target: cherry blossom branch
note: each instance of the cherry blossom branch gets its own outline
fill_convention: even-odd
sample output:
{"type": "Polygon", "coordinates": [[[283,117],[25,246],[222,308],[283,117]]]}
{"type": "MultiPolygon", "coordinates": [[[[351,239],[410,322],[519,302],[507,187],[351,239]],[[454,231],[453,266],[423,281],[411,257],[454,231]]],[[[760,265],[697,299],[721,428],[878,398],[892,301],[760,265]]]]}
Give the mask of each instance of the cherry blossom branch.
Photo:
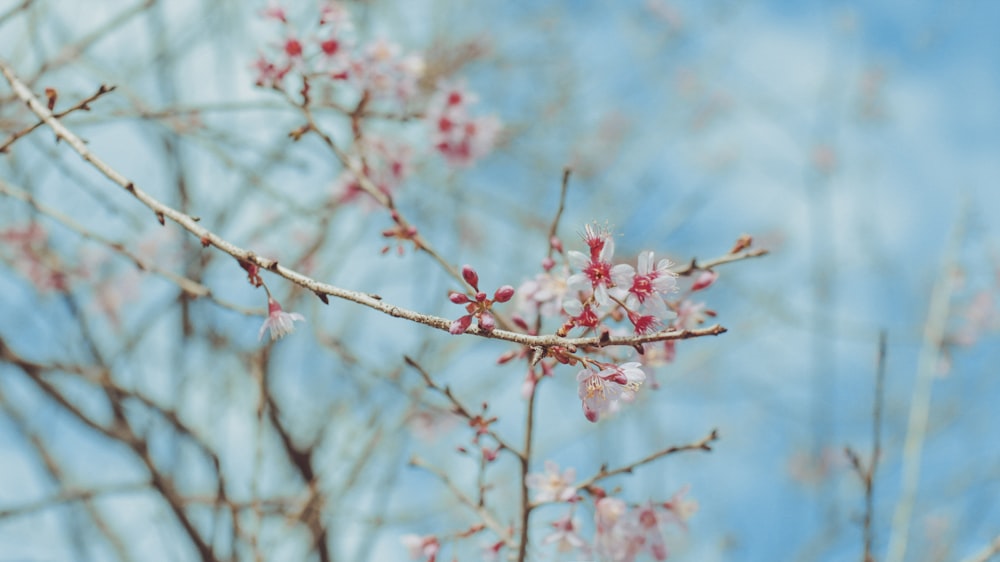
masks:
{"type": "Polygon", "coordinates": [[[185,293],[196,298],[207,298],[224,308],[247,315],[260,315],[266,313],[262,310],[246,308],[218,297],[206,286],[196,281],[161,268],[128,249],[122,244],[87,229],[66,215],[37,201],[31,194],[16,188],[0,179],[0,193],[25,202],[39,212],[48,216],[86,239],[99,243],[129,259],[141,270],[151,272],[173,283],[185,293]]]}
{"type": "Polygon", "coordinates": [[[418,456],[413,455],[408,463],[412,466],[425,470],[439,479],[459,501],[471,509],[481,518],[482,522],[496,534],[509,548],[513,548],[513,542],[507,530],[485,506],[480,505],[460,489],[450,478],[447,474],[418,456]]]}
{"type": "Polygon", "coordinates": [[[585,480],[577,486],[580,489],[584,489],[595,484],[599,481],[619,474],[630,473],[637,467],[650,463],[660,458],[680,452],[689,451],[704,451],[708,452],[712,451],[712,443],[719,439],[718,430],[713,428],[710,433],[699,441],[684,445],[674,446],[655,452],[639,460],[621,467],[609,470],[606,464],[601,466],[597,474],[585,480]]]}
{"type": "MultiPolygon", "coordinates": [[[[87,148],[85,142],[62,124],[17,77],[5,61],[0,60],[0,71],[11,85],[16,95],[62,139],[68,144],[86,161],[153,211],[161,225],[168,218],[199,238],[203,246],[213,246],[239,260],[252,263],[312,291],[326,303],[327,295],[357,303],[393,316],[429,326],[444,331],[449,331],[452,320],[416,312],[384,302],[380,296],[346,289],[317,281],[294,270],[281,266],[276,260],[258,256],[252,251],[237,246],[199,224],[200,218],[180,211],[161,202],[141,189],[87,148]]],[[[706,328],[665,331],[637,336],[567,338],[558,336],[530,335],[500,329],[489,331],[471,326],[465,333],[539,348],[589,346],[605,347],[614,345],[633,346],[644,343],[691,338],[725,333],[727,329],[717,324],[706,328]]],[[[714,260],[708,263],[724,263],[744,258],[735,256],[728,259],[714,260]]]]}
{"type": "MultiPolygon", "coordinates": [[[[96,93],[81,101],[69,109],[53,114],[53,117],[58,119],[77,111],[90,111],[89,104],[106,94],[115,90],[116,86],[109,86],[102,84],[98,89],[96,93]]],[[[45,120],[41,120],[36,123],[12,134],[10,138],[0,146],[0,154],[8,152],[9,147],[16,141],[32,132],[45,124],[45,120]]],[[[54,105],[55,97],[50,97],[50,105],[54,105]]]]}
{"type": "MultiPolygon", "coordinates": [[[[393,218],[402,229],[412,226],[397,209],[393,200],[389,195],[378,188],[362,170],[357,168],[346,153],[339,147],[332,137],[320,128],[307,102],[298,103],[284,90],[280,90],[289,102],[301,110],[306,120],[307,124],[303,129],[292,133],[293,138],[311,131],[318,135],[339,160],[343,166],[349,170],[357,181],[359,186],[380,205],[393,213],[393,218]]],[[[418,231],[411,239],[415,246],[429,255],[451,276],[465,286],[467,284],[458,269],[444,258],[418,231]]],[[[347,114],[357,120],[358,111],[347,114]]],[[[363,110],[359,104],[359,109],[363,110]]]]}

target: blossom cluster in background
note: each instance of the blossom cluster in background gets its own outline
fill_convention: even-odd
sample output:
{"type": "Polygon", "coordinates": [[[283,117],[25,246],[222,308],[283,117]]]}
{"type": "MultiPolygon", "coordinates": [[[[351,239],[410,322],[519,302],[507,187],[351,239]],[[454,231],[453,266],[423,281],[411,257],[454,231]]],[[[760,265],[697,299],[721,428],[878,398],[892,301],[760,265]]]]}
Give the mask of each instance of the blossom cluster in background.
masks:
{"type": "MultiPolygon", "coordinates": [[[[416,121],[422,118],[427,122],[429,147],[453,167],[469,167],[494,150],[502,124],[495,115],[475,115],[471,109],[478,99],[461,81],[442,81],[430,92],[420,91],[426,65],[422,55],[404,52],[400,45],[383,38],[363,42],[358,39],[347,6],[331,0],[320,7],[311,30],[302,30],[293,24],[286,9],[278,4],[272,4],[261,13],[265,19],[281,26],[281,38],[268,44],[253,63],[256,86],[287,92],[302,90],[303,104],[326,102],[310,100],[312,89],[317,85],[334,86],[334,99],[344,100],[359,113],[370,105],[382,103],[386,109],[402,112],[398,116],[416,121]]],[[[394,146],[386,140],[367,140],[356,147],[358,164],[379,189],[389,190],[401,183],[408,168],[412,150],[407,146],[394,146]],[[378,163],[367,162],[371,156],[377,156],[378,163]]],[[[337,182],[336,192],[341,200],[348,199],[358,192],[352,172],[346,169],[337,182]]],[[[362,136],[355,122],[355,137],[362,136]]]]}

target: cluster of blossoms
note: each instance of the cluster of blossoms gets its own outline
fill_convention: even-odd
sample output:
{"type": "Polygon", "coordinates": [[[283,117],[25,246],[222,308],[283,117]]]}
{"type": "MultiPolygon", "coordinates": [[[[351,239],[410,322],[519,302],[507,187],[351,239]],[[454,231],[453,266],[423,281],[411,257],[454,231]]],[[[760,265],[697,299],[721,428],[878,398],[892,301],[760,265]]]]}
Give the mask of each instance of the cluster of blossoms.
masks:
{"type": "Polygon", "coordinates": [[[362,197],[364,190],[357,175],[351,168],[358,170],[380,191],[389,196],[402,185],[412,169],[413,150],[410,145],[375,136],[366,136],[357,147],[361,155],[353,158],[351,167],[346,167],[336,179],[333,188],[335,200],[339,203],[348,203],[359,200],[371,203],[371,198],[362,197]]]}
{"type": "Polygon", "coordinates": [[[560,474],[558,465],[546,460],[544,473],[529,473],[526,483],[534,492],[534,504],[551,503],[568,503],[571,509],[564,515],[551,523],[552,530],[543,541],[544,544],[555,544],[559,552],[577,552],[587,556],[596,555],[599,559],[617,562],[631,562],[644,553],[649,553],[656,560],[667,560],[668,552],[664,538],[668,526],[675,525],[682,530],[686,528],[686,522],[697,509],[697,503],[684,497],[688,488],[682,488],[668,501],[661,503],[648,502],[630,507],[624,500],[607,496],[598,488],[587,489],[597,499],[594,503],[594,534],[592,542],[581,536],[581,522],[576,513],[584,501],[573,484],[576,470],[569,468],[560,474]]]}
{"type": "Polygon", "coordinates": [[[664,300],[665,295],[677,291],[676,275],[668,268],[673,265],[667,258],[656,262],[652,250],[639,253],[637,269],[628,264],[612,265],[615,248],[613,239],[608,229],[586,225],[584,239],[590,249],[588,255],[578,251],[566,252],[570,265],[579,271],[568,278],[566,284],[567,295],[563,302],[563,310],[570,316],[564,332],[576,326],[595,328],[602,318],[614,310],[623,310],[637,334],[652,332],[660,328],[664,321],[675,318],[676,314],[668,308],[664,300]]]}
{"type": "MultiPolygon", "coordinates": [[[[378,100],[395,103],[411,111],[420,94],[420,80],[424,75],[425,63],[421,55],[404,53],[399,45],[381,38],[362,44],[356,40],[349,12],[345,6],[335,0],[321,4],[314,31],[301,32],[291,22],[285,9],[275,3],[262,12],[266,19],[280,23],[283,29],[282,39],[272,45],[254,61],[255,82],[258,86],[285,91],[289,76],[301,78],[303,95],[308,103],[309,81],[341,84],[340,92],[352,92],[358,109],[378,100]]],[[[495,116],[475,116],[469,109],[478,99],[460,82],[442,82],[427,100],[424,115],[429,126],[430,144],[452,167],[467,167],[492,151],[501,128],[500,120],[495,116]]],[[[399,183],[401,174],[392,175],[393,166],[405,166],[409,154],[402,158],[388,157],[392,165],[386,167],[384,182],[371,178],[377,185],[399,183]]],[[[339,182],[343,194],[350,195],[353,178],[347,173],[339,182]]],[[[366,163],[364,171],[367,175],[371,170],[366,163]]],[[[420,111],[407,115],[416,118],[420,111]]]]}
{"type": "Polygon", "coordinates": [[[457,167],[468,166],[492,151],[501,127],[499,119],[494,115],[473,117],[469,109],[477,100],[475,95],[467,91],[463,84],[454,84],[442,83],[429,101],[426,114],[426,118],[431,129],[431,142],[435,149],[452,165],[457,167]]]}
{"type": "Polygon", "coordinates": [[[321,5],[316,22],[316,30],[309,32],[300,32],[290,21],[284,8],[276,4],[271,5],[262,13],[266,18],[280,23],[283,28],[283,40],[271,48],[269,53],[260,54],[254,64],[257,75],[255,81],[258,86],[283,89],[285,80],[293,71],[307,78],[326,78],[350,83],[369,98],[407,101],[417,93],[417,83],[424,70],[423,60],[418,55],[404,54],[399,46],[381,38],[361,47],[356,45],[349,10],[339,2],[329,1],[321,5]]]}
{"type": "MultiPolygon", "coordinates": [[[[677,275],[670,269],[674,264],[668,259],[656,260],[654,252],[647,250],[639,253],[636,265],[614,262],[615,246],[610,230],[587,224],[582,237],[589,251],[563,251],[561,242],[554,237],[549,243],[553,251],[566,256],[561,268],[550,256],[543,261],[544,272],[522,284],[519,290],[518,314],[513,320],[520,326],[529,326],[527,319],[535,318],[539,326],[544,318],[560,319],[561,325],[557,333],[565,336],[578,327],[590,333],[626,335],[623,330],[639,335],[665,330],[680,330],[694,328],[714,313],[702,303],[695,303],[684,297],[672,302],[668,297],[678,292],[677,275]]],[[[642,344],[639,357],[632,359],[618,358],[611,362],[584,360],[585,368],[577,373],[578,392],[586,420],[597,421],[603,414],[616,412],[623,403],[631,402],[647,377],[641,366],[656,366],[673,360],[675,352],[673,339],[662,342],[642,344]]],[[[702,290],[713,284],[718,275],[713,271],[702,271],[690,286],[689,293],[702,290]]],[[[538,377],[530,371],[525,388],[531,391],[538,377]]],[[[576,364],[574,358],[556,357],[561,363],[576,364]]],[[[607,350],[592,350],[603,354],[607,350]]]]}
{"type": "Polygon", "coordinates": [[[39,292],[68,292],[70,276],[86,276],[87,272],[82,269],[68,266],[60,256],[51,249],[48,232],[40,223],[32,222],[22,226],[11,226],[0,231],[0,258],[31,281],[39,292]]]}

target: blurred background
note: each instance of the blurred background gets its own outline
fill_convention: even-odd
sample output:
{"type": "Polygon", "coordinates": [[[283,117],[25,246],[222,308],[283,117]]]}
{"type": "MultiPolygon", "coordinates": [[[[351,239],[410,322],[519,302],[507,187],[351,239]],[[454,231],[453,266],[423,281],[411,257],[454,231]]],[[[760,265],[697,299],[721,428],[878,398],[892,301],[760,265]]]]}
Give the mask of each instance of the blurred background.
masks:
{"type": "MultiPolygon", "coordinates": [[[[611,224],[622,262],[648,248],[679,263],[725,255],[743,233],[770,255],[719,267],[719,280],[700,296],[729,332],[678,343],[676,361],[657,369],[658,390],[644,389],[636,403],[594,426],[581,414],[573,368],[563,367],[539,390],[534,471],[548,458],[584,477],[670,445],[694,442],[718,427],[714,452],[673,455],[604,484],[631,503],[666,499],[686,485],[700,511],[666,538],[673,560],[864,560],[865,472],[873,460],[875,410],[880,414],[881,451],[872,483],[875,560],[984,560],[1000,531],[999,363],[1000,167],[1000,5],[982,0],[842,2],[736,1],[486,2],[369,0],[346,3],[358,48],[383,38],[425,62],[413,99],[426,100],[438,80],[460,80],[479,97],[473,111],[494,115],[504,124],[496,149],[468,168],[455,168],[435,155],[422,119],[371,119],[366,132],[410,147],[396,204],[450,263],[475,265],[486,291],[539,274],[565,166],[573,170],[559,233],[568,249],[583,249],[578,234],[589,221],[611,224]],[[881,364],[885,393],[876,409],[876,375],[881,364]]],[[[425,329],[345,301],[322,302],[280,278],[264,276],[275,298],[307,320],[273,346],[256,340],[267,302],[232,259],[156,216],[86,164],[44,127],[6,146],[0,170],[0,560],[194,560],[211,550],[222,560],[406,560],[400,535],[455,532],[477,521],[437,477],[406,464],[413,454],[445,470],[459,487],[476,488],[479,460],[455,452],[472,433],[402,360],[408,354],[473,407],[487,401],[499,432],[518,442],[523,431],[523,363],[496,364],[509,345],[425,329]],[[168,275],[184,276],[211,290],[213,299],[186,295],[168,275]]],[[[436,262],[405,244],[401,257],[381,232],[394,226],[386,212],[362,201],[343,201],[342,166],[314,134],[292,143],[303,114],[273,90],[256,87],[255,58],[279,48],[290,28],[307,35],[318,8],[311,2],[286,2],[288,26],[262,16],[261,2],[4,0],[0,2],[0,56],[39,97],[56,88],[56,112],[88,97],[103,83],[117,88],[64,119],[94,152],[157,199],[193,215],[218,235],[323,281],[429,314],[457,317],[446,291],[461,288],[436,262]]],[[[515,522],[517,463],[503,457],[488,469],[489,500],[503,522],[515,522]]],[[[37,121],[5,82],[0,85],[0,143],[37,121]]],[[[532,560],[576,560],[540,542],[564,509],[554,505],[534,511],[532,560]]],[[[478,560],[488,539],[478,536],[446,546],[442,559],[478,560]]],[[[351,141],[351,119],[329,106],[316,117],[346,146],[351,141]]]]}

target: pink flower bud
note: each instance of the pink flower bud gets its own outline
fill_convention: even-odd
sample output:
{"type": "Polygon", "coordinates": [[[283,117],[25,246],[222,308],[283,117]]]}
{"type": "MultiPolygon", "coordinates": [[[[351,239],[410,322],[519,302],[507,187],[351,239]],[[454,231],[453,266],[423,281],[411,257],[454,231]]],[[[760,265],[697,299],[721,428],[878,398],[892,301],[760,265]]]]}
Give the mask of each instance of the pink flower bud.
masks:
{"type": "Polygon", "coordinates": [[[465,315],[456,320],[452,322],[449,328],[449,332],[454,335],[465,333],[469,327],[471,323],[472,319],[472,315],[465,315]]]}
{"type": "Polygon", "coordinates": [[[462,269],[462,274],[465,281],[477,291],[479,290],[478,287],[479,278],[477,272],[469,265],[464,265],[462,269]]]}
{"type": "Polygon", "coordinates": [[[546,272],[550,271],[555,265],[555,261],[549,257],[547,257],[542,260],[541,264],[543,268],[546,272]]]}
{"type": "Polygon", "coordinates": [[[492,332],[495,328],[496,324],[495,319],[490,313],[484,312],[479,319],[479,327],[486,332],[492,332]]]}
{"type": "Polygon", "coordinates": [[[719,273],[709,270],[699,274],[691,288],[692,291],[698,291],[706,288],[713,284],[719,273]]]}
{"type": "Polygon", "coordinates": [[[449,299],[452,303],[461,305],[470,302],[469,298],[464,294],[453,291],[449,293],[449,299]]]}
{"type": "Polygon", "coordinates": [[[509,301],[513,296],[516,290],[510,285],[504,285],[496,290],[493,300],[498,303],[503,303],[509,301]]]}
{"type": "Polygon", "coordinates": [[[557,237],[554,236],[550,238],[550,245],[552,249],[558,252],[562,253],[564,251],[562,241],[557,237]]]}

